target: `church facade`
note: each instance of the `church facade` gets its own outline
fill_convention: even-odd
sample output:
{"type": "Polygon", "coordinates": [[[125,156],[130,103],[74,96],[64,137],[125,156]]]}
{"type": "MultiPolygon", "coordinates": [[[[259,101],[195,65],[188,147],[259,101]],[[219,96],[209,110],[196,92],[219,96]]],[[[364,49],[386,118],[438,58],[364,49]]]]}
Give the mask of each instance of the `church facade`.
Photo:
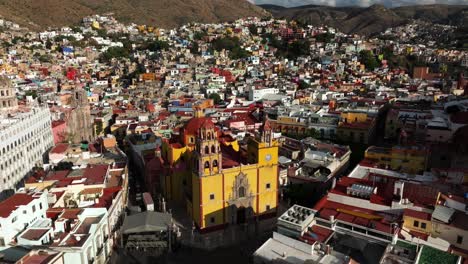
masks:
{"type": "Polygon", "coordinates": [[[241,142],[221,132],[208,117],[204,117],[202,111],[198,109],[194,117],[183,127],[180,136],[164,143],[161,154],[165,162],[165,174],[162,178],[163,194],[168,199],[183,202],[186,206],[187,212],[192,218],[195,225],[201,230],[214,230],[229,224],[240,224],[270,216],[276,216],[276,210],[278,202],[278,142],[274,138],[268,120],[257,134],[241,142]]]}

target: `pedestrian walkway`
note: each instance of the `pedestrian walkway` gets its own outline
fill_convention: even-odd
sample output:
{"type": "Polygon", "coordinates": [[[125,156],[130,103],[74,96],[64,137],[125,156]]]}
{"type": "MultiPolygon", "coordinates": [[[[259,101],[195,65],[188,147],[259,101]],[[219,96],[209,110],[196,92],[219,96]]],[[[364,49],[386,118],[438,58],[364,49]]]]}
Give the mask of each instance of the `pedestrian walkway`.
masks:
{"type": "MultiPolygon", "coordinates": [[[[181,233],[180,241],[184,246],[209,250],[221,247],[226,247],[239,244],[245,241],[262,238],[271,235],[271,233],[276,227],[276,217],[264,220],[257,221],[253,221],[240,225],[229,225],[225,228],[221,230],[215,231],[205,234],[200,234],[194,227],[190,217],[186,214],[185,209],[182,205],[173,203],[168,203],[168,207],[173,216],[174,222],[179,229],[181,233]]],[[[283,212],[281,205],[278,213],[283,212]]]]}

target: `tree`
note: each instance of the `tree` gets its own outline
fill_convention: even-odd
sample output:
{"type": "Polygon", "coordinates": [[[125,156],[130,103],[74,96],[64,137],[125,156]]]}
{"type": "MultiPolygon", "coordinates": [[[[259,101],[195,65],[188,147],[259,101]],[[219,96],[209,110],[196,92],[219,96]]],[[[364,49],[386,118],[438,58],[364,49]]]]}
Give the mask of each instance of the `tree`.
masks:
{"type": "Polygon", "coordinates": [[[100,133],[104,130],[103,127],[103,122],[101,121],[97,121],[96,124],[96,135],[98,135],[98,136],[102,134],[100,133]]]}
{"type": "Polygon", "coordinates": [[[107,36],[107,31],[104,29],[97,29],[96,31],[98,36],[104,38],[107,36]]]}
{"type": "Polygon", "coordinates": [[[59,162],[54,168],[56,171],[71,170],[73,166],[73,163],[71,162],[59,162]]]}
{"type": "Polygon", "coordinates": [[[299,87],[298,88],[299,90],[303,90],[311,87],[309,83],[308,83],[303,80],[302,79],[299,83],[299,87]]]}
{"type": "Polygon", "coordinates": [[[198,42],[194,41],[191,46],[190,48],[190,52],[193,54],[199,54],[199,46],[198,42]]]}
{"type": "Polygon", "coordinates": [[[248,28],[251,34],[254,35],[258,35],[258,27],[256,25],[252,24],[248,26],[248,28]]]}
{"type": "Polygon", "coordinates": [[[207,33],[204,31],[198,31],[194,33],[193,39],[196,40],[202,40],[206,35],[207,37],[207,33]]]}
{"type": "Polygon", "coordinates": [[[231,59],[238,59],[245,58],[251,55],[251,53],[242,48],[241,47],[241,43],[238,37],[223,37],[223,38],[219,38],[215,40],[212,42],[212,46],[215,50],[219,51],[226,50],[230,51],[229,55],[231,59]]]}
{"type": "Polygon", "coordinates": [[[49,50],[50,50],[53,44],[52,43],[49,39],[48,39],[45,44],[45,47],[49,50]]]}
{"type": "Polygon", "coordinates": [[[286,56],[287,58],[292,59],[296,59],[301,56],[309,55],[310,53],[310,42],[307,40],[297,40],[290,44],[287,49],[286,56]]]}
{"type": "Polygon", "coordinates": [[[51,55],[47,54],[43,54],[45,55],[40,55],[38,58],[39,61],[43,63],[50,62],[52,61],[52,59],[51,55]]]}
{"type": "Polygon", "coordinates": [[[211,99],[213,99],[215,105],[219,104],[221,100],[221,99],[220,95],[216,93],[211,93],[213,94],[210,94],[208,98],[211,99]]]}
{"type": "Polygon", "coordinates": [[[372,51],[368,50],[362,50],[360,53],[360,62],[365,65],[366,69],[373,70],[379,66],[379,64],[375,56],[372,51]]]}
{"type": "Polygon", "coordinates": [[[100,57],[100,60],[104,62],[108,62],[114,58],[118,59],[127,57],[130,55],[128,50],[122,47],[109,47],[106,52],[102,53],[100,57]]]}
{"type": "Polygon", "coordinates": [[[327,33],[318,34],[315,38],[317,42],[321,42],[326,43],[332,42],[330,41],[335,38],[335,35],[327,32],[327,33]]]}
{"type": "Polygon", "coordinates": [[[25,96],[32,96],[33,99],[36,99],[37,97],[37,91],[35,90],[28,90],[27,92],[26,90],[25,96]]]}
{"type": "Polygon", "coordinates": [[[154,52],[162,50],[166,50],[169,48],[169,44],[165,41],[162,41],[156,40],[151,42],[150,42],[143,46],[143,49],[146,50],[152,51],[154,52]]]}

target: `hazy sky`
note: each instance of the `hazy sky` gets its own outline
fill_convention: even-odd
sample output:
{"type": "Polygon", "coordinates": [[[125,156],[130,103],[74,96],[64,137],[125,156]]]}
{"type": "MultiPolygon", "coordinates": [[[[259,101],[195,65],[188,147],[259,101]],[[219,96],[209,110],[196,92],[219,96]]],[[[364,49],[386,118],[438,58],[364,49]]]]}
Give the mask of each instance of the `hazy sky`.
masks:
{"type": "Polygon", "coordinates": [[[289,7],[314,4],[315,5],[342,6],[361,6],[365,7],[376,3],[383,4],[388,7],[394,7],[404,5],[429,4],[461,4],[468,5],[468,0],[248,0],[256,4],[272,4],[289,7]]]}

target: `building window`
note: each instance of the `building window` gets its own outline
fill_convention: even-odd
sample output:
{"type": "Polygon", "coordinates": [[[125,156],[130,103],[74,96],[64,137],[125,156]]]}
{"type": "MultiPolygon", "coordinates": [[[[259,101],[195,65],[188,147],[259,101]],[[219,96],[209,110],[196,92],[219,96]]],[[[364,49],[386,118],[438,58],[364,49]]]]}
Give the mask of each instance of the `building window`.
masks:
{"type": "Polygon", "coordinates": [[[218,163],[217,160],[214,160],[213,163],[213,167],[218,167],[218,163]]]}
{"type": "Polygon", "coordinates": [[[415,227],[419,227],[419,221],[414,221],[413,226],[415,227]]]}
{"type": "Polygon", "coordinates": [[[13,217],[11,222],[14,223],[17,221],[17,217],[15,217],[17,216],[13,217]]]}
{"type": "Polygon", "coordinates": [[[463,236],[458,235],[457,238],[457,244],[462,244],[463,242],[463,236]]]}
{"type": "Polygon", "coordinates": [[[426,223],[421,223],[421,227],[422,229],[426,229],[426,223]]]}
{"type": "Polygon", "coordinates": [[[23,214],[27,214],[27,211],[25,210],[23,210],[23,214]]]}
{"type": "Polygon", "coordinates": [[[211,147],[211,153],[216,153],[216,149],[214,145],[211,147]]]}
{"type": "Polygon", "coordinates": [[[215,199],[215,195],[214,194],[210,194],[210,200],[214,200],[215,199]]]}
{"type": "Polygon", "coordinates": [[[210,223],[213,223],[211,224],[215,223],[215,217],[211,217],[210,219],[210,223]]]}
{"type": "Polygon", "coordinates": [[[36,210],[36,208],[34,204],[32,207],[32,212],[34,213],[36,210]]]}
{"type": "Polygon", "coordinates": [[[270,210],[270,205],[266,205],[266,209],[267,211],[270,210]]]}
{"type": "Polygon", "coordinates": [[[210,168],[210,165],[208,161],[206,161],[204,165],[205,169],[210,168]]]}
{"type": "Polygon", "coordinates": [[[245,197],[245,188],[243,187],[239,187],[238,192],[238,197],[240,198],[245,197]]]}
{"type": "Polygon", "coordinates": [[[266,189],[270,189],[271,188],[271,184],[269,183],[266,184],[266,189]]]}
{"type": "Polygon", "coordinates": [[[41,211],[43,207],[42,208],[42,203],[39,203],[39,207],[41,211]]]}
{"type": "Polygon", "coordinates": [[[209,154],[209,147],[207,146],[205,146],[205,154],[209,154]]]}

